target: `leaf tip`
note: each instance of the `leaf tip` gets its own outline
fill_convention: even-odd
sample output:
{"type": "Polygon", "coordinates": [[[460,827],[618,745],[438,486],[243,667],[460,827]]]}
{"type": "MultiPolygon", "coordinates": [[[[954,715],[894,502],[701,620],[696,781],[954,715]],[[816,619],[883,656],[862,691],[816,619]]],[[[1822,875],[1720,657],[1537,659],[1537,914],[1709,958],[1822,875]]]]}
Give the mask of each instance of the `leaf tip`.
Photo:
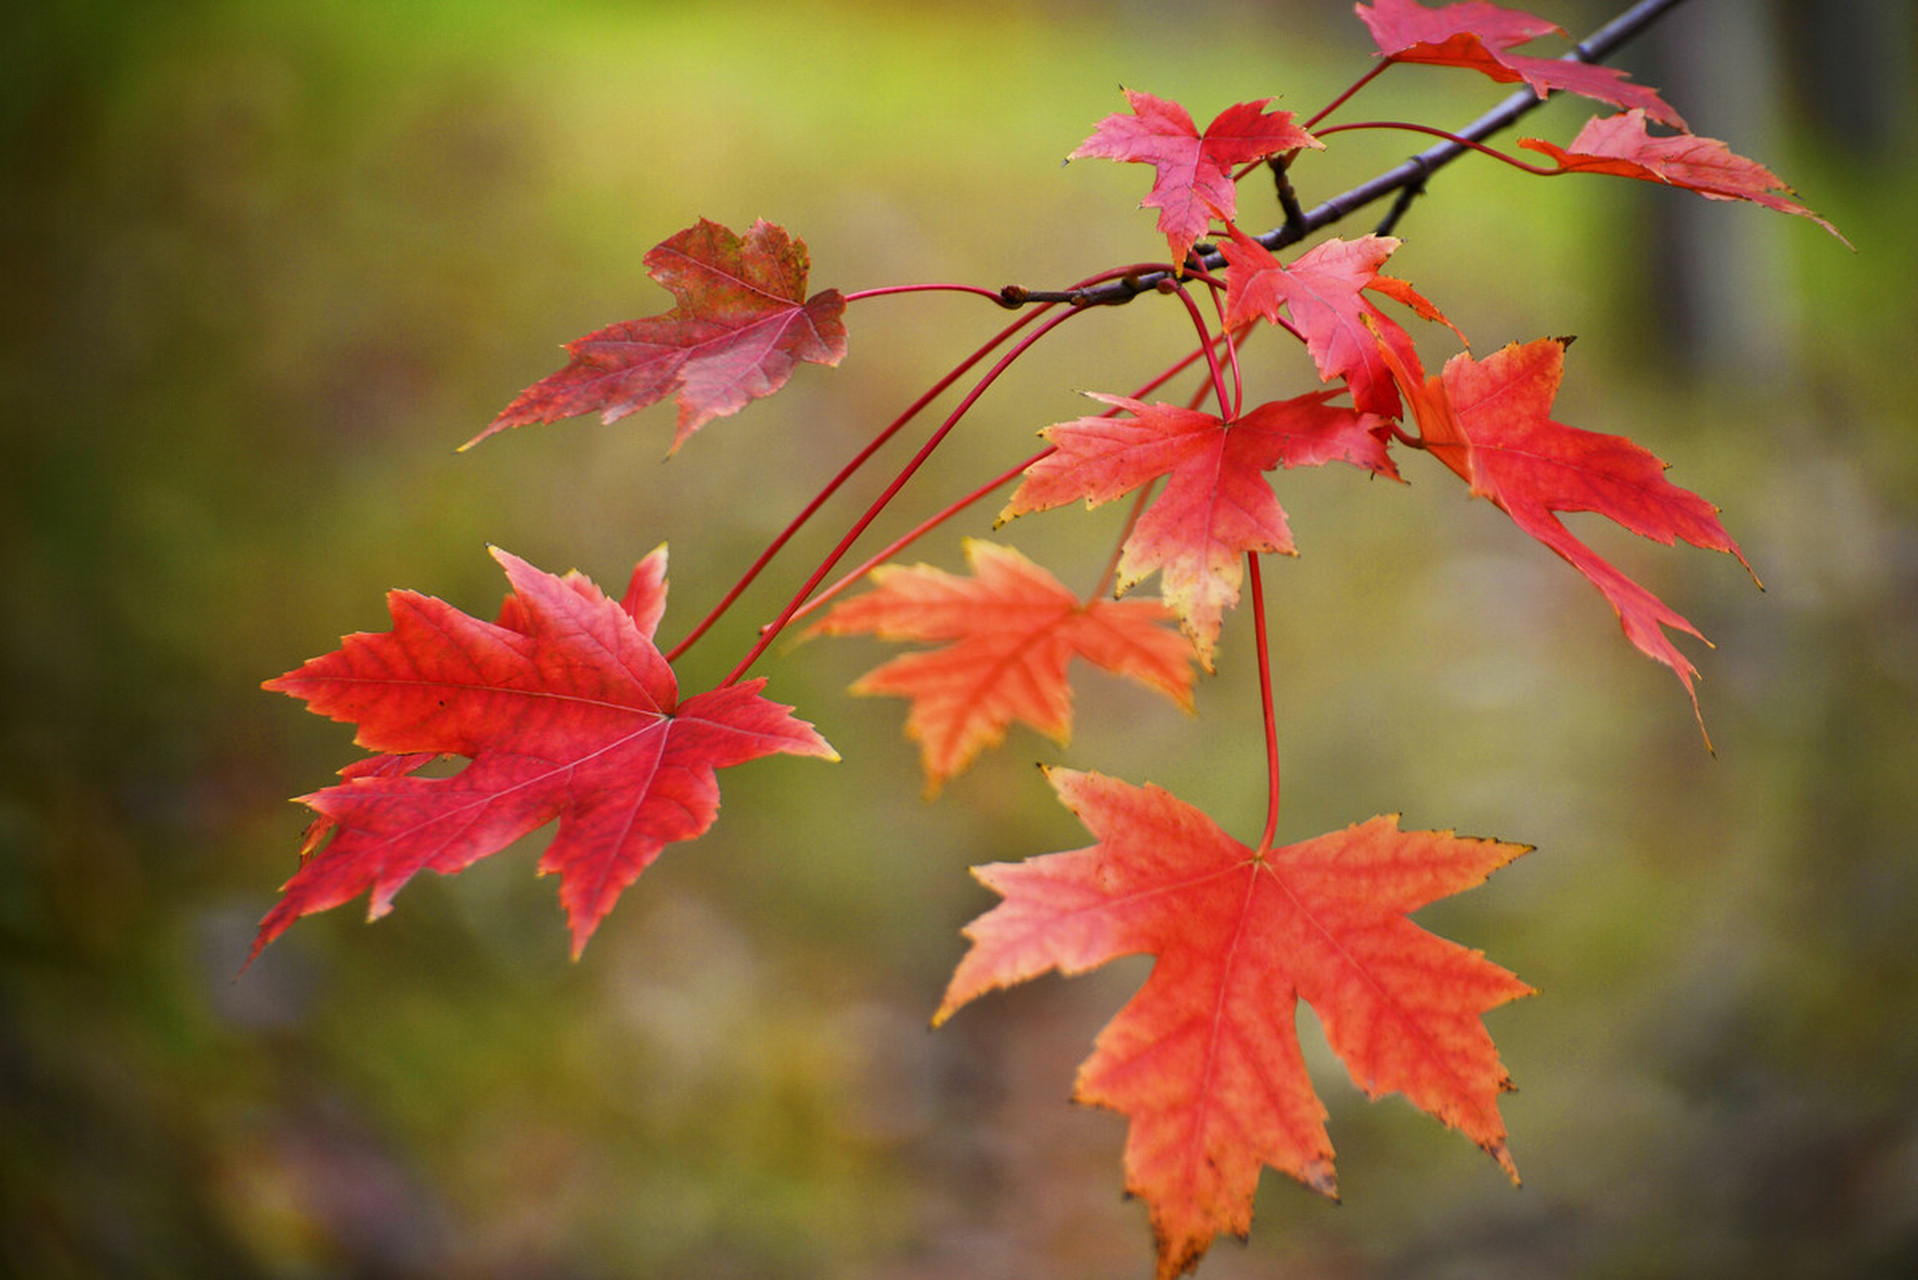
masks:
{"type": "Polygon", "coordinates": [[[1342,1203],[1338,1190],[1336,1173],[1333,1163],[1328,1159],[1318,1158],[1310,1161],[1298,1170],[1297,1177],[1305,1186],[1335,1203],[1342,1203]]]}
{"type": "Polygon", "coordinates": [[[1506,1145],[1503,1141],[1499,1141],[1485,1148],[1508,1177],[1514,1187],[1522,1187],[1522,1181],[1506,1145]]]}
{"type": "Polygon", "coordinates": [[[472,449],[479,443],[495,434],[518,424],[509,420],[510,408],[498,415],[480,432],[455,448],[455,454],[462,454],[472,449]]]}

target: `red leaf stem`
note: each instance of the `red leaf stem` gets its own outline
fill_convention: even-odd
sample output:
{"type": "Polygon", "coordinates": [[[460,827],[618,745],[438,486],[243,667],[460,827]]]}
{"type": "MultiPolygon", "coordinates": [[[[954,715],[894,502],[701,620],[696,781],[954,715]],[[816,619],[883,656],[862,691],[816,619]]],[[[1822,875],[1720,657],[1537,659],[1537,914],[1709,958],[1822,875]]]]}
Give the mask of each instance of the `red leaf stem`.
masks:
{"type": "Polygon", "coordinates": [[[1002,357],[979,381],[859,519],[851,527],[775,619],[761,631],[761,635],[721,685],[729,687],[744,676],[844,555],[905,485],[988,388],[1038,341],[1069,319],[1088,313],[1081,309],[1071,309],[1053,315],[1033,333],[1027,335],[1002,357]]]}
{"type": "Polygon", "coordinates": [[[854,456],[763,550],[736,583],[682,641],[666,652],[668,662],[675,661],[724,615],[776,555],[846,481],[859,470],[885,444],[970,369],[1032,321],[1044,315],[1049,306],[1040,306],[1001,330],[930,387],[878,435],[854,456]]]}
{"type": "Polygon", "coordinates": [[[808,600],[787,619],[788,625],[810,615],[932,530],[994,491],[1019,477],[1025,469],[1055,451],[1048,447],[951,503],[915,526],[808,600]]]}
{"type": "Polygon", "coordinates": [[[1414,132],[1438,138],[1476,151],[1531,174],[1542,176],[1551,176],[1557,173],[1557,169],[1531,165],[1497,149],[1480,142],[1440,128],[1402,121],[1361,121],[1329,127],[1319,132],[1323,136],[1347,131],[1370,130],[1385,130],[1414,132]]]}
{"type": "Polygon", "coordinates": [[[1385,70],[1389,63],[1377,62],[1322,109],[1303,123],[1302,127],[1310,131],[1321,121],[1350,99],[1385,70]]]}
{"type": "Polygon", "coordinates": [[[1197,306],[1182,281],[1174,290],[1185,307],[1200,340],[1200,349],[1206,360],[1213,390],[1219,405],[1222,418],[1230,419],[1236,417],[1236,397],[1228,395],[1213,336],[1197,306]]]}
{"type": "Polygon", "coordinates": [[[1261,857],[1271,851],[1276,834],[1280,804],[1280,772],[1277,747],[1275,709],[1260,557],[1257,552],[1247,552],[1248,592],[1251,597],[1257,666],[1260,684],[1262,715],[1268,778],[1268,808],[1264,828],[1254,856],[1261,857]]]}

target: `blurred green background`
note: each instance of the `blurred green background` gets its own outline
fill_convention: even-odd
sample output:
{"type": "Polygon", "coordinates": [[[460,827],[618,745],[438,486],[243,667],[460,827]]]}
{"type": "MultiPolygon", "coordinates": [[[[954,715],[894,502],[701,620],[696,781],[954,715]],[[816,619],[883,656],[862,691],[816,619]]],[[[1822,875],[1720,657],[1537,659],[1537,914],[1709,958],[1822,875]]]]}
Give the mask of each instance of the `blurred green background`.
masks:
{"type": "MultiPolygon", "coordinates": [[[[48,3],[9,17],[0,63],[6,432],[0,546],[6,593],[0,758],[0,1272],[27,1277],[1112,1277],[1150,1274],[1144,1209],[1120,1200],[1122,1120],[1066,1105],[1072,1069],[1148,962],[997,995],[926,1031],[965,922],[991,902],[963,868],[1085,843],[1030,767],[1054,759],[1168,787],[1251,839],[1264,804],[1248,618],[1234,616],[1193,720],[1124,685],[1087,676],[1069,752],[1024,733],[926,805],[896,703],[842,696],[883,647],[850,640],[781,648],[761,669],[843,752],[844,764],[776,758],[728,772],[719,825],[646,873],[575,964],[534,847],[410,886],[376,927],[354,905],[301,923],[236,981],[254,925],[294,866],[303,810],[285,803],[355,756],[348,734],[257,685],[385,618],[382,591],[408,585],[486,614],[503,588],[485,543],[616,586],[641,553],[670,539],[677,638],[843,458],[1003,318],[973,299],[888,299],[853,309],[851,357],[665,455],[671,411],[526,429],[453,453],[575,335],[664,306],[640,257],[694,218],[776,220],[810,243],[816,288],[944,279],[1046,286],[1157,253],[1139,168],[1059,161],[1132,86],[1185,101],[1199,117],[1256,96],[1309,113],[1363,69],[1368,50],[1345,2],[954,4],[48,3]]],[[[1773,166],[1858,246],[1853,255],[1810,223],[1619,181],[1536,182],[1477,161],[1445,171],[1405,224],[1393,269],[1442,305],[1478,346],[1577,332],[1559,418],[1638,439],[1720,506],[1768,590],[1724,557],[1578,528],[1696,623],[1712,759],[1670,674],[1633,652],[1586,584],[1422,458],[1401,488],[1330,470],[1277,477],[1304,555],[1270,570],[1289,840],[1373,815],[1537,844],[1535,854],[1420,920],[1492,955],[1542,990],[1488,1019],[1521,1090],[1505,1104],[1524,1188],[1400,1100],[1366,1104],[1302,1020],[1341,1156],[1342,1208],[1268,1175],[1250,1247],[1217,1247],[1205,1277],[1902,1276],[1918,1273],[1918,697],[1918,422],[1908,387],[1918,332],[1911,6],[1694,2],[1620,59],[1708,133],[1773,166]]],[[[928,512],[1029,451],[1039,426],[1084,412],[1076,390],[1127,391],[1183,349],[1182,319],[1149,302],[1071,325],[991,394],[902,507],[928,512]]],[[[690,689],[716,681],[892,466],[881,465],[681,665],[690,689]]],[[[1467,73],[1401,70],[1346,115],[1462,123],[1502,93],[1467,73]]],[[[998,534],[1089,586],[1120,514],[1034,516],[998,534]]],[[[1308,204],[1394,162],[1419,144],[1362,134],[1298,168],[1308,204]]],[[[1308,389],[1310,371],[1274,345],[1247,357],[1271,396],[1308,389]]],[[[957,568],[957,535],[990,533],[987,509],[919,550],[957,568]]],[[[1588,112],[1567,101],[1526,126],[1565,142],[1588,112]]],[[[1545,14],[1583,32],[1610,6],[1554,2],[1545,14]]]]}

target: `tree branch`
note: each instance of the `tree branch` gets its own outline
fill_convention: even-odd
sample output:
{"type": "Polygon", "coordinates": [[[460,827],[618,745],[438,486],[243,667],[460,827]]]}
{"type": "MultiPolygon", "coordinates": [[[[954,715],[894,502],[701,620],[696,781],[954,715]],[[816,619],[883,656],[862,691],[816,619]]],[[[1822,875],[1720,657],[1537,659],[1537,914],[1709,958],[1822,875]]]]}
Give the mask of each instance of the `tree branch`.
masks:
{"type": "MultiPolygon", "coordinates": [[[[1443,142],[1296,217],[1291,217],[1280,227],[1255,238],[1269,249],[1278,250],[1390,194],[1420,188],[1435,172],[1467,152],[1469,142],[1478,142],[1509,127],[1544,101],[1529,88],[1522,88],[1466,126],[1453,131],[1463,142],[1443,142]]],[[[1122,304],[1174,277],[1170,271],[1136,273],[1092,288],[1058,291],[1028,290],[1009,285],[1000,295],[1005,305],[1059,301],[1076,307],[1122,304]]],[[[1561,60],[1598,63],[1684,0],[1640,0],[1567,52],[1561,60]]],[[[1201,270],[1216,270],[1224,265],[1222,253],[1193,249],[1201,270]]]]}

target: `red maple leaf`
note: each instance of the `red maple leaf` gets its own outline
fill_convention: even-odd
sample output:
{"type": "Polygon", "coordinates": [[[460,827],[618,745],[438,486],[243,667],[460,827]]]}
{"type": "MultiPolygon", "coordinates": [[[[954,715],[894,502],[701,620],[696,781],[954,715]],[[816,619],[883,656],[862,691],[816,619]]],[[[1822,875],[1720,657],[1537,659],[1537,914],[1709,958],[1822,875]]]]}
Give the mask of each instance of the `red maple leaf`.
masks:
{"type": "Polygon", "coordinates": [[[1651,136],[1643,111],[1629,111],[1615,116],[1590,118],[1568,149],[1539,138],[1520,138],[1519,145],[1546,155],[1559,165],[1560,172],[1602,173],[1683,187],[1714,200],[1745,200],[1776,211],[1803,216],[1817,223],[1849,246],[1849,241],[1829,222],[1788,197],[1792,189],[1763,165],[1735,154],[1722,141],[1685,133],[1667,136],[1651,136]]]}
{"type": "Polygon", "coordinates": [[[1374,1099],[1394,1091],[1484,1148],[1516,1182],[1496,1098],[1511,1086],[1480,1016],[1531,991],[1511,973],[1410,923],[1410,911],[1474,885],[1528,849],[1444,832],[1405,832],[1388,816],[1261,854],[1232,838],[1201,812],[1156,787],[1139,788],[1101,775],[1054,770],[1047,773],[1059,796],[1099,841],[1091,848],[975,868],[974,875],[1005,900],[965,929],[972,944],[953,977],[934,1024],[981,994],[1055,970],[1072,976],[1129,953],[1157,958],[1145,986],[1105,1028],[1077,1076],[1074,1100],[1124,1113],[1130,1120],[1125,1156],[1127,1190],[1148,1202],[1158,1240],[1160,1280],[1191,1270],[1219,1232],[1247,1233],[1260,1168],[1269,1164],[1328,1196],[1335,1194],[1333,1151],[1296,1036],[1296,1001],[1308,1002],[1356,1084],[1374,1099]]]}
{"type": "Polygon", "coordinates": [[[1180,104],[1128,89],[1125,94],[1133,113],[1108,115],[1068,158],[1096,157],[1154,165],[1154,185],[1140,206],[1160,209],[1157,228],[1167,236],[1172,263],[1182,264],[1195,241],[1205,235],[1213,216],[1230,222],[1236,212],[1236,191],[1230,172],[1234,166],[1305,147],[1322,149],[1323,144],[1292,122],[1291,111],[1262,112],[1269,99],[1233,105],[1220,113],[1200,136],[1189,113],[1180,104]]]}
{"type": "Polygon", "coordinates": [[[774,224],[757,220],[743,238],[721,225],[704,219],[649,250],[644,260],[653,279],[673,293],[677,305],[664,315],[615,324],[567,344],[570,363],[523,390],[465,449],[500,430],[597,411],[608,424],[677,392],[679,408],[673,451],[711,418],[734,414],[755,398],[771,395],[786,384],[797,361],[834,366],[845,356],[844,297],[835,289],[806,296],[809,259],[805,245],[774,224]]]}
{"type": "Polygon", "coordinates": [[[1561,27],[1530,14],[1475,0],[1429,8],[1410,0],[1377,0],[1374,6],[1356,5],[1357,14],[1370,30],[1381,55],[1389,61],[1461,67],[1476,70],[1500,83],[1524,82],[1542,99],[1554,90],[1563,90],[1623,108],[1640,108],[1653,118],[1682,130],[1686,124],[1653,88],[1632,83],[1625,72],[1606,66],[1510,53],[1512,47],[1549,34],[1565,35],[1561,27]]]}
{"type": "Polygon", "coordinates": [[[1041,433],[1056,449],[1031,465],[1001,515],[1001,520],[1082,499],[1090,506],[1109,501],[1165,475],[1169,480],[1124,541],[1118,572],[1121,593],[1157,569],[1161,574],[1161,594],[1193,641],[1208,671],[1224,611],[1238,602],[1245,552],[1295,553],[1285,513],[1263,473],[1277,467],[1320,465],[1337,459],[1396,479],[1383,439],[1384,425],[1376,416],[1326,404],[1334,392],[1320,392],[1262,405],[1230,422],[1200,411],[1106,395],[1091,397],[1126,411],[1133,417],[1088,417],[1049,426],[1041,433]]]}
{"type": "Polygon", "coordinates": [[[1666,627],[1700,635],[1690,623],[1575,537],[1553,513],[1571,511],[1598,512],[1638,535],[1672,546],[1676,539],[1745,559],[1708,501],[1664,479],[1665,463],[1624,437],[1583,430],[1553,421],[1549,415],[1562,375],[1565,343],[1545,338],[1524,345],[1511,344],[1481,362],[1464,353],[1450,359],[1439,376],[1425,379],[1387,347],[1380,347],[1415,414],[1426,449],[1508,515],[1522,529],[1577,568],[1611,603],[1633,645],[1675,671],[1698,713],[1694,668],[1666,633],[1666,627]]]}
{"type": "Polygon", "coordinates": [[[1378,354],[1379,342],[1388,342],[1406,359],[1415,358],[1410,336],[1363,295],[1367,289],[1411,306],[1415,313],[1459,331],[1429,302],[1404,282],[1378,273],[1381,265],[1402,243],[1395,238],[1369,235],[1354,241],[1330,238],[1286,265],[1260,243],[1232,226],[1220,248],[1227,262],[1227,320],[1232,326],[1257,317],[1284,325],[1282,310],[1290,314],[1291,326],[1304,340],[1324,381],[1345,380],[1357,410],[1397,418],[1402,407],[1389,369],[1378,354]]]}
{"type": "Polygon", "coordinates": [[[369,919],[385,914],[395,893],[422,868],[450,875],[556,818],[561,824],[538,869],[558,874],[576,956],[616,899],[669,843],[693,839],[709,828],[718,811],[715,769],[776,753],[838,758],[812,727],[761,695],[759,679],[680,699],[676,678],[651,639],[666,598],[664,549],[640,562],[624,602],[613,602],[579,573],[556,577],[495,548],[513,589],[496,624],[473,618],[440,600],[401,590],[389,594],[393,630],[346,636],[340,648],[264,685],[305,700],[314,713],[358,725],[357,744],[385,755],[343,770],[347,780],[301,799],[321,816],[303,851],[308,856],[260,927],[253,956],[301,916],[339,905],[370,889],[369,919]],[[466,768],[446,779],[408,776],[420,765],[441,754],[468,757],[466,768]]]}
{"type": "Polygon", "coordinates": [[[1192,645],[1165,625],[1173,615],[1155,601],[1080,601],[1051,574],[1013,549],[969,538],[964,549],[973,577],[962,577],[928,566],[884,566],[874,571],[875,589],[836,607],[811,630],[829,635],[874,634],[885,639],[950,642],[940,649],[896,657],[854,684],[855,693],[905,696],[912,700],[906,732],[920,744],[929,797],[989,747],[999,744],[1013,721],[1023,722],[1063,745],[1069,740],[1073,703],[1066,670],[1074,656],[1149,686],[1191,711],[1192,645]]]}

